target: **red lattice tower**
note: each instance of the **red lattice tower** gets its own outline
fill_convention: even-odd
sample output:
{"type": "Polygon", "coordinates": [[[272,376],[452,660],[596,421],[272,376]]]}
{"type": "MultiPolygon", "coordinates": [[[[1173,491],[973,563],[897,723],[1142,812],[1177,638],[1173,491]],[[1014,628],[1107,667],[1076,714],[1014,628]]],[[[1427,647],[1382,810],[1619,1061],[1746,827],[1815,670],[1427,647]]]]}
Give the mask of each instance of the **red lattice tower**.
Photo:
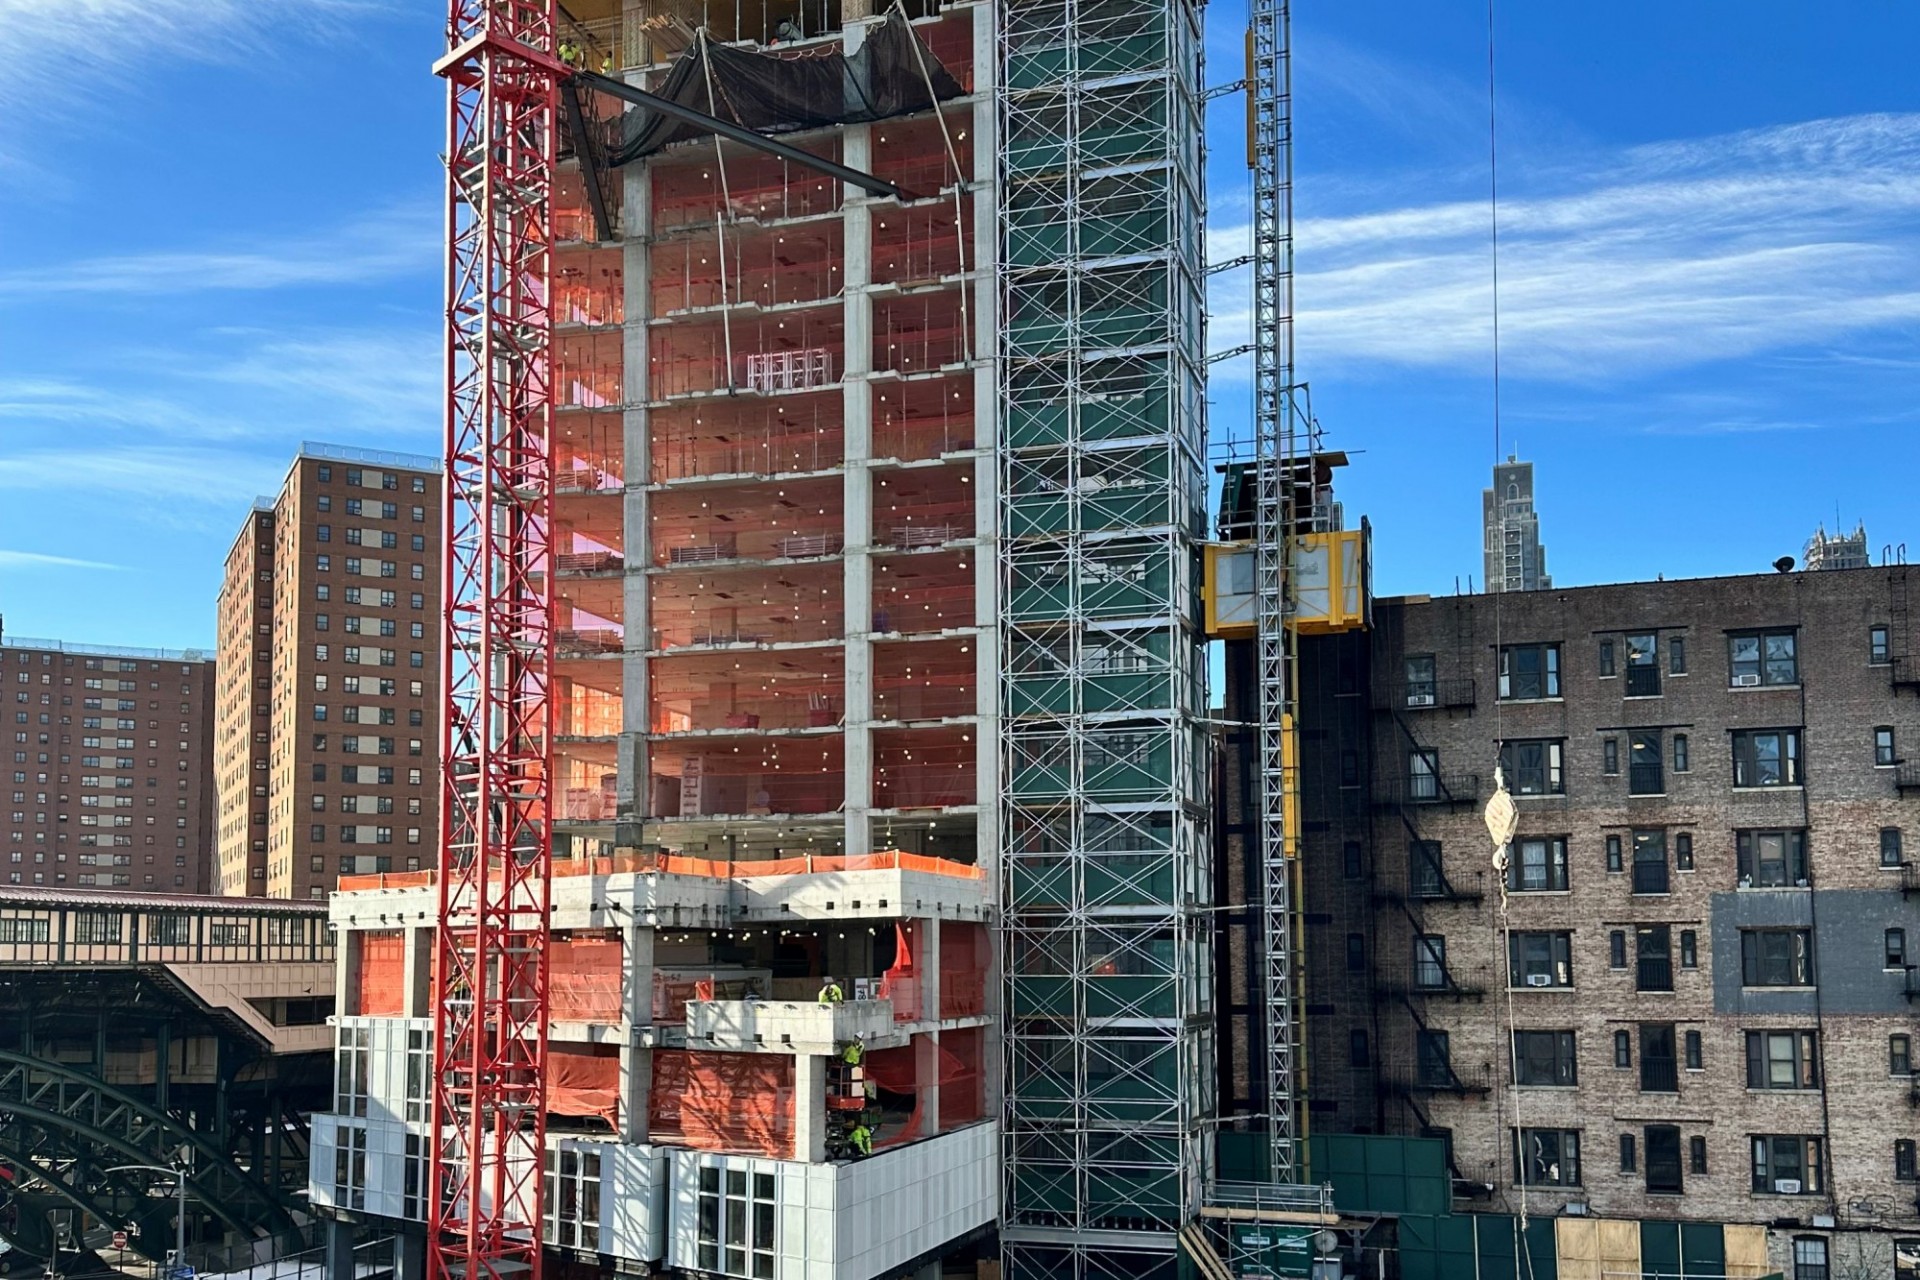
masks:
{"type": "Polygon", "coordinates": [[[432,1115],[429,1275],[435,1280],[539,1280],[548,990],[543,958],[548,935],[553,642],[550,258],[558,80],[567,72],[555,55],[556,0],[451,0],[448,53],[434,69],[449,81],[446,465],[442,673],[446,688],[434,990],[436,1060],[432,1115]]]}

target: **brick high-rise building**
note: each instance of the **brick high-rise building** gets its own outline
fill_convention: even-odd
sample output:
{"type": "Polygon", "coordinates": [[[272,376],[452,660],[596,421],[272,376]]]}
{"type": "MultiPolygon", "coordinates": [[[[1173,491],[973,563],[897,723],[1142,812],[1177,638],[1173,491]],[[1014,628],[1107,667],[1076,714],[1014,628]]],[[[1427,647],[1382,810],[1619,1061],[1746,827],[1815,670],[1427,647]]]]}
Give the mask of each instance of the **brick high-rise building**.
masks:
{"type": "Polygon", "coordinates": [[[1912,851],[1920,837],[1920,769],[1902,755],[1920,735],[1920,681],[1911,658],[1913,569],[1898,567],[1376,601],[1372,630],[1306,640],[1301,653],[1302,791],[1310,1105],[1315,1132],[1422,1134],[1449,1139],[1458,1210],[1513,1213],[1525,1201],[1531,1213],[1767,1226],[1774,1266],[1877,1257],[1920,1247],[1920,1166],[1909,1116],[1920,1097],[1913,1053],[1920,927],[1912,851]],[[1499,764],[1518,810],[1518,831],[1503,878],[1483,818],[1499,764]]]}
{"type": "Polygon", "coordinates": [[[213,830],[212,740],[213,662],[205,652],[84,645],[52,640],[0,639],[0,673],[11,732],[7,819],[0,827],[6,884],[200,894],[208,890],[213,830]]]}
{"type": "Polygon", "coordinates": [[[220,599],[220,827],[217,890],[230,895],[320,897],[344,874],[431,867],[436,846],[441,487],[436,459],[305,443],[276,499],[258,501],[229,556],[220,599]]]}

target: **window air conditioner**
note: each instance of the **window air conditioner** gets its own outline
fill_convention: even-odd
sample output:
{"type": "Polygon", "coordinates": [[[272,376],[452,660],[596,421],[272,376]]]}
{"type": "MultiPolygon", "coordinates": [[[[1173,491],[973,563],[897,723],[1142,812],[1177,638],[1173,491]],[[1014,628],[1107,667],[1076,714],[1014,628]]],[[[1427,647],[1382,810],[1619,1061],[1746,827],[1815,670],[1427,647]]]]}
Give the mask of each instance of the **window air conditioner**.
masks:
{"type": "Polygon", "coordinates": [[[1760,676],[1756,672],[1746,674],[1737,674],[1733,676],[1732,683],[1735,687],[1743,687],[1756,686],[1760,684],[1760,676]]]}
{"type": "Polygon", "coordinates": [[[1773,1190],[1780,1194],[1799,1194],[1801,1190],[1801,1182],[1797,1179],[1776,1179],[1773,1184],[1773,1190]]]}
{"type": "Polygon", "coordinates": [[[1526,985],[1530,987],[1545,987],[1552,985],[1552,975],[1543,973],[1526,974],[1526,985]]]}
{"type": "Polygon", "coordinates": [[[1408,694],[1406,701],[1407,707],[1431,707],[1435,705],[1436,699],[1434,693],[1408,694]]]}

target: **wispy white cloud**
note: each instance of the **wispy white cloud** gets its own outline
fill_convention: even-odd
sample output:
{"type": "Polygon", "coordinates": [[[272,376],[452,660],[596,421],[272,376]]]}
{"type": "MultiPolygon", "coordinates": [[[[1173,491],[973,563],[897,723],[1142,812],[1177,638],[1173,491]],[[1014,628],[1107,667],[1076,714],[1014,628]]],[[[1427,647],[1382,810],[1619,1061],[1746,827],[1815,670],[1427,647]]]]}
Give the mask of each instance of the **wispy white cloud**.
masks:
{"type": "Polygon", "coordinates": [[[65,569],[123,571],[127,566],[78,558],[0,548],[0,570],[25,571],[45,569],[65,569]]]}
{"type": "MultiPolygon", "coordinates": [[[[313,234],[241,245],[159,251],[62,261],[57,264],[0,273],[0,299],[40,299],[57,294],[92,294],[118,297],[214,291],[255,291],[301,286],[353,284],[431,271],[438,260],[440,229],[430,208],[403,207],[378,212],[338,228],[313,234]]],[[[0,0],[0,23],[4,23],[7,0],[0,0]]]]}
{"type": "Polygon", "coordinates": [[[271,461],[226,450],[159,446],[135,446],[120,448],[42,448],[0,457],[0,489],[83,493],[90,499],[106,494],[126,499],[125,507],[172,522],[198,523],[187,517],[185,507],[236,508],[273,485],[289,459],[271,461]]]}
{"type": "MultiPolygon", "coordinates": [[[[1534,190],[1501,203],[1500,316],[1503,371],[1523,377],[1592,384],[1682,367],[1846,340],[1867,331],[1920,323],[1920,115],[1869,115],[1634,148],[1526,184],[1534,190]]],[[[1450,201],[1380,208],[1300,221],[1296,316],[1306,365],[1369,363],[1420,368],[1485,368],[1491,359],[1493,297],[1488,212],[1484,202],[1450,201]]],[[[1213,287],[1213,342],[1232,346],[1250,323],[1246,279],[1223,276],[1213,287]]],[[[1213,233],[1222,257],[1246,232],[1229,226],[1213,233]]]]}

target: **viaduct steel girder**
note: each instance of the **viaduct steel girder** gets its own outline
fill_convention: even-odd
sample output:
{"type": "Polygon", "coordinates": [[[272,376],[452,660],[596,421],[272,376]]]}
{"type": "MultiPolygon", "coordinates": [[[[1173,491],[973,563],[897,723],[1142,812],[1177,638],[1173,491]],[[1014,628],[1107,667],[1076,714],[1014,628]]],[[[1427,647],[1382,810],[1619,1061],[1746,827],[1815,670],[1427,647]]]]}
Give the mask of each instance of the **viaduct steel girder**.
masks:
{"type": "Polygon", "coordinates": [[[292,1230],[293,1223],[281,1194],[238,1166],[204,1135],[119,1089],[63,1065],[0,1050],[0,1159],[34,1176],[73,1205],[112,1222],[115,1212],[141,1222],[142,1238],[164,1241],[171,1236],[172,1202],[150,1196],[148,1175],[106,1173],[107,1166],[132,1163],[174,1165],[184,1149],[191,1153],[188,1195],[228,1228],[246,1238],[292,1230]]]}

